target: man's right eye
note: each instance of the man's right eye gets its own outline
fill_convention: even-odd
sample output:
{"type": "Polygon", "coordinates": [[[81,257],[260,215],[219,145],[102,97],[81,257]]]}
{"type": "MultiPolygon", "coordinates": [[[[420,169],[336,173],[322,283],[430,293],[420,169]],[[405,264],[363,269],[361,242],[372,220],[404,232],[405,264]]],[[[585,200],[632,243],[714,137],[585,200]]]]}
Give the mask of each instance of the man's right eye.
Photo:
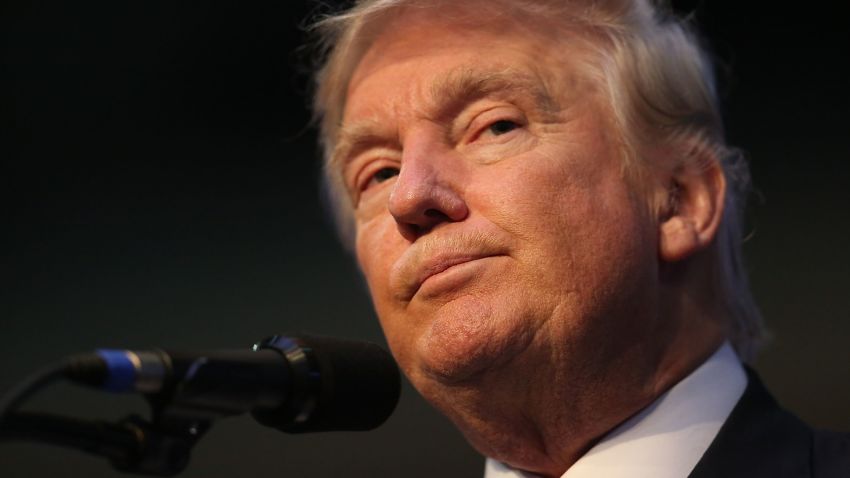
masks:
{"type": "Polygon", "coordinates": [[[381,183],[399,174],[399,169],[394,167],[384,167],[375,172],[371,177],[366,185],[367,188],[373,185],[381,183]]]}

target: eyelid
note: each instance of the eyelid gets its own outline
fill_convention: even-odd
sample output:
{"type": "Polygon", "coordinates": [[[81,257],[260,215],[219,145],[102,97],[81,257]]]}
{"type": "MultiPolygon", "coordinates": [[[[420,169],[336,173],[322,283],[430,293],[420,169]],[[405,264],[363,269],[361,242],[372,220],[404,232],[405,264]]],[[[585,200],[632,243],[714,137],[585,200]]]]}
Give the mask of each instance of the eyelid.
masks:
{"type": "Polygon", "coordinates": [[[398,153],[387,148],[376,148],[357,155],[348,165],[349,173],[345,174],[346,180],[346,184],[355,206],[366,189],[373,175],[382,169],[387,168],[399,168],[397,157],[398,153]]]}
{"type": "MultiPolygon", "coordinates": [[[[511,106],[498,106],[486,110],[478,114],[469,122],[464,135],[464,143],[470,143],[476,140],[491,126],[495,123],[501,121],[510,121],[515,123],[522,127],[527,126],[527,120],[524,114],[518,108],[511,106]]],[[[504,136],[508,135],[512,132],[507,132],[504,136]]]]}

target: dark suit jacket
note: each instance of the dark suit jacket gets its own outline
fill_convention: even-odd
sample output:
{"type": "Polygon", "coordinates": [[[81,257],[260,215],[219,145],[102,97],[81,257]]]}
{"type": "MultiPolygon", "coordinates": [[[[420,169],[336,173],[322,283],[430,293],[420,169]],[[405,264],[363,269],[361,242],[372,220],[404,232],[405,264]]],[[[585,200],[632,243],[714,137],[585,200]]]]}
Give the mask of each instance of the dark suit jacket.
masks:
{"type": "Polygon", "coordinates": [[[710,446],[690,475],[691,478],[770,478],[801,477],[814,478],[850,478],[850,435],[812,429],[796,417],[781,408],[765,388],[756,374],[748,369],[748,385],[742,397],[710,446]]]}

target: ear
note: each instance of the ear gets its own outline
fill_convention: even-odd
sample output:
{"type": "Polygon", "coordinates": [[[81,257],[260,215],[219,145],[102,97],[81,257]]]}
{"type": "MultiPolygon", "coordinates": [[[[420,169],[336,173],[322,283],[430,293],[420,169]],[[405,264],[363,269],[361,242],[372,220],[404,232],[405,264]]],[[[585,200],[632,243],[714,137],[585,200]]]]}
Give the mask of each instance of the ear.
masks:
{"type": "Polygon", "coordinates": [[[680,261],[707,247],[713,240],[721,222],[724,208],[726,183],[722,168],[713,153],[705,149],[700,148],[692,152],[687,165],[682,165],[674,170],[667,178],[667,188],[663,199],[659,224],[659,256],[663,261],[670,262],[680,261]]]}

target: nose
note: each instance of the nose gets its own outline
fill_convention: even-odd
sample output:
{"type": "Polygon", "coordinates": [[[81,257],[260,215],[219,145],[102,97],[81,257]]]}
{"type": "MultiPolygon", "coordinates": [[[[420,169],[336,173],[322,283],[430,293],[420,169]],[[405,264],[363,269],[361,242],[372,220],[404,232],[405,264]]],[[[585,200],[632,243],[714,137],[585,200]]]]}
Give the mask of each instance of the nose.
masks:
{"type": "Polygon", "coordinates": [[[450,151],[440,151],[435,148],[422,148],[418,150],[411,148],[403,154],[402,165],[390,195],[388,207],[397,224],[398,229],[402,236],[411,242],[422,236],[441,224],[465,220],[469,212],[467,205],[459,188],[460,174],[457,165],[457,158],[451,157],[450,151]]]}

